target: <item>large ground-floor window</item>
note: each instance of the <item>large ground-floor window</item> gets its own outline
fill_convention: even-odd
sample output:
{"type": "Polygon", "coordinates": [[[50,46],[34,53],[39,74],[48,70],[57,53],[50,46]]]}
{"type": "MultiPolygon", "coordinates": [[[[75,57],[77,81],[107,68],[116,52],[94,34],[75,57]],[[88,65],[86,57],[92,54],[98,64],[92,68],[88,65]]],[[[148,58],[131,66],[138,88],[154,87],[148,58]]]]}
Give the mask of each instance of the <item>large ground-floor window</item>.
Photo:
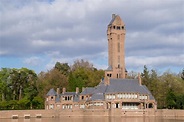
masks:
{"type": "Polygon", "coordinates": [[[138,109],[138,103],[122,103],[122,109],[138,109]]]}
{"type": "Polygon", "coordinates": [[[153,104],[151,103],[149,103],[148,108],[153,108],[153,104]]]}
{"type": "Polygon", "coordinates": [[[50,104],[49,107],[49,109],[54,109],[54,105],[52,104],[50,104]]]}
{"type": "Polygon", "coordinates": [[[63,104],[62,107],[62,109],[72,109],[72,104],[63,104]]]}

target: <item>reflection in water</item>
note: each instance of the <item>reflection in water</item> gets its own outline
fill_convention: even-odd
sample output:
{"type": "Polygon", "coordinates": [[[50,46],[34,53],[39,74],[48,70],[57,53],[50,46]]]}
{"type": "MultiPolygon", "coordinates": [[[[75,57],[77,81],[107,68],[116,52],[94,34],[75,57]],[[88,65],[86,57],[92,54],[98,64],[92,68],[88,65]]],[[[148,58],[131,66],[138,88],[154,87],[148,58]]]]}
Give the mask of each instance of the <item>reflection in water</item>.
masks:
{"type": "Polygon", "coordinates": [[[169,118],[153,117],[63,117],[59,118],[44,118],[38,119],[38,118],[22,119],[24,118],[16,119],[0,119],[0,122],[183,122],[184,120],[184,118],[169,118]]]}

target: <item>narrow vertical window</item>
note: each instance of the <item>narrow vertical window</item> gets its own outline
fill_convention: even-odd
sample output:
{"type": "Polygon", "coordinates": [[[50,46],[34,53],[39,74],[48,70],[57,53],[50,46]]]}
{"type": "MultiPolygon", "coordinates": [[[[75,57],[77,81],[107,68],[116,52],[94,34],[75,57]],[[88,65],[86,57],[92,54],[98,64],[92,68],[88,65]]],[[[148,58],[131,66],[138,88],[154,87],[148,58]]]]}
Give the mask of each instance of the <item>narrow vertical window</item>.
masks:
{"type": "Polygon", "coordinates": [[[118,56],[118,68],[120,68],[120,56],[118,56]]]}
{"type": "Polygon", "coordinates": [[[118,64],[120,64],[120,56],[118,56],[118,64]]]}
{"type": "Polygon", "coordinates": [[[118,52],[120,52],[120,43],[118,41],[118,52]]]}
{"type": "Polygon", "coordinates": [[[117,36],[118,42],[120,39],[120,35],[117,36]]]}

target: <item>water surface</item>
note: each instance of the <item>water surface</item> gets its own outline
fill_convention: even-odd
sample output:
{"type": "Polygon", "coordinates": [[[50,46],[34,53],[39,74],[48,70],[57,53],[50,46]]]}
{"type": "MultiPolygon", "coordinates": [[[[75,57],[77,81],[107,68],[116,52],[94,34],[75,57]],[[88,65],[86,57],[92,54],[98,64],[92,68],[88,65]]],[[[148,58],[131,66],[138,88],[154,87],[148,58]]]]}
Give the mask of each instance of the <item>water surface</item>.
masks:
{"type": "Polygon", "coordinates": [[[26,119],[22,118],[16,119],[0,119],[0,122],[184,122],[184,118],[170,118],[154,117],[63,117],[61,118],[34,118],[26,119]]]}

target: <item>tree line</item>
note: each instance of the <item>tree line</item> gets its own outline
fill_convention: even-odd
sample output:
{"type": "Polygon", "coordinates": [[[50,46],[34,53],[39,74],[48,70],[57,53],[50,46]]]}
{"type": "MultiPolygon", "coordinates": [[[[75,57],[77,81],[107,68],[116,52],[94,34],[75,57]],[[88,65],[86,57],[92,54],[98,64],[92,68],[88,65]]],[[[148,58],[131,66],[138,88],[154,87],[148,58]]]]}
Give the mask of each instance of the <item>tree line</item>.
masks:
{"type": "Polygon", "coordinates": [[[57,89],[55,88],[60,88],[61,90],[64,86],[68,91],[75,91],[76,87],[79,87],[80,91],[82,90],[82,87],[92,87],[97,85],[104,76],[104,72],[105,71],[96,69],[92,64],[87,61],[83,60],[76,60],[73,65],[69,66],[68,63],[64,63],[56,62],[55,66],[50,70],[46,72],[41,72],[37,74],[32,70],[25,68],[18,69],[14,68],[13,69],[9,68],[1,68],[0,71],[0,110],[21,109],[43,109],[44,107],[44,103],[47,92],[52,88],[57,89]]]}
{"type": "Polygon", "coordinates": [[[177,74],[175,74],[169,71],[164,72],[162,75],[159,75],[154,69],[148,70],[148,69],[145,65],[144,68],[142,75],[141,73],[143,85],[146,85],[151,92],[152,94],[155,98],[156,99],[158,108],[179,109],[184,109],[184,68],[181,73],[177,74]]]}
{"type": "MultiPolygon", "coordinates": [[[[37,74],[32,70],[25,68],[18,69],[14,68],[1,68],[0,71],[0,110],[21,109],[43,109],[44,105],[45,97],[48,91],[52,88],[58,88],[62,89],[64,87],[69,91],[75,91],[75,87],[79,87],[80,91],[82,90],[82,87],[93,87],[97,85],[101,80],[104,76],[104,70],[99,70],[94,67],[92,63],[84,60],[77,60],[69,67],[68,63],[64,63],[56,62],[55,66],[52,69],[45,72],[41,72],[37,74]]],[[[160,75],[153,69],[149,70],[145,65],[143,71],[141,74],[142,79],[142,83],[147,86],[155,98],[157,102],[159,108],[180,109],[184,109],[184,68],[181,73],[177,74],[172,73],[167,71],[160,75]]],[[[137,73],[133,72],[128,73],[128,78],[137,78],[137,73]]]]}

